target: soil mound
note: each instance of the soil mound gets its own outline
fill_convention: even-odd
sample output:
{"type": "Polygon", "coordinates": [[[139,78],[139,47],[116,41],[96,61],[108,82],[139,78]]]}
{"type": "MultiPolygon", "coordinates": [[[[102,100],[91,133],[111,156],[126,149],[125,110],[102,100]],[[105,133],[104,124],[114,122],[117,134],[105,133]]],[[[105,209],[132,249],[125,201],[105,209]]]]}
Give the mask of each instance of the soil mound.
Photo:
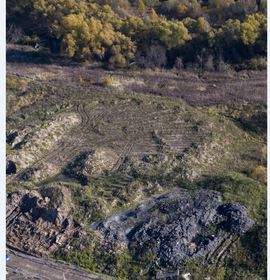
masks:
{"type": "Polygon", "coordinates": [[[67,247],[74,237],[78,236],[80,231],[80,225],[75,222],[70,214],[72,209],[71,197],[68,189],[62,186],[47,186],[39,189],[30,191],[24,190],[9,194],[7,200],[7,244],[32,254],[41,255],[48,255],[54,252],[60,247],[67,247]]]}
{"type": "Polygon", "coordinates": [[[117,154],[112,150],[108,148],[100,148],[87,152],[83,152],[76,157],[73,161],[68,164],[64,171],[66,175],[77,178],[84,184],[86,184],[90,177],[96,177],[101,175],[108,171],[112,170],[118,159],[117,154]]]}

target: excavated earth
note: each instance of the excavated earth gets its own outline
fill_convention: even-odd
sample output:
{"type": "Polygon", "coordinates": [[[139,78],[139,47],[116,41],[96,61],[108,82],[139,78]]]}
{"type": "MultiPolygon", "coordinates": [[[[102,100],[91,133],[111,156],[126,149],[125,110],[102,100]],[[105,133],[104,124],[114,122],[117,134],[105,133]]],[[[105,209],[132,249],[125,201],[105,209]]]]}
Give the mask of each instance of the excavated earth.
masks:
{"type": "MultiPolygon", "coordinates": [[[[203,190],[191,193],[181,188],[176,188],[164,194],[152,196],[137,206],[125,211],[118,212],[92,225],[93,229],[99,231],[103,235],[104,249],[113,250],[117,253],[118,248],[127,248],[133,256],[150,251],[153,256],[152,265],[159,263],[159,267],[166,269],[172,267],[182,271],[186,260],[200,257],[205,264],[217,263],[223,258],[226,251],[236,239],[250,229],[253,225],[253,221],[249,217],[247,210],[244,206],[238,203],[223,203],[221,193],[203,190]]],[[[48,185],[36,190],[29,191],[25,190],[14,192],[8,195],[7,202],[7,244],[29,254],[40,256],[49,256],[60,249],[69,251],[71,242],[75,239],[80,240],[85,234],[84,228],[74,220],[72,214],[72,203],[70,194],[67,188],[62,186],[48,185]]]]}
{"type": "Polygon", "coordinates": [[[71,199],[69,192],[65,187],[49,187],[51,186],[32,191],[22,190],[9,194],[7,198],[7,244],[21,250],[34,255],[48,256],[57,250],[60,246],[63,248],[67,247],[74,238],[78,238],[81,234],[82,230],[79,224],[74,220],[70,214],[72,206],[71,199]]]}
{"type": "Polygon", "coordinates": [[[106,241],[112,244],[117,243],[121,243],[127,246],[134,254],[145,251],[146,247],[154,256],[154,260],[159,262],[162,267],[180,267],[184,264],[184,260],[193,258],[202,257],[204,262],[212,260],[218,261],[226,247],[228,247],[232,238],[243,234],[252,227],[253,222],[248,216],[247,209],[239,203],[222,203],[221,195],[217,192],[201,191],[191,194],[182,188],[177,188],[172,191],[164,194],[152,197],[136,207],[123,212],[116,213],[97,223],[93,224],[93,228],[100,230],[105,237],[106,241]]]}

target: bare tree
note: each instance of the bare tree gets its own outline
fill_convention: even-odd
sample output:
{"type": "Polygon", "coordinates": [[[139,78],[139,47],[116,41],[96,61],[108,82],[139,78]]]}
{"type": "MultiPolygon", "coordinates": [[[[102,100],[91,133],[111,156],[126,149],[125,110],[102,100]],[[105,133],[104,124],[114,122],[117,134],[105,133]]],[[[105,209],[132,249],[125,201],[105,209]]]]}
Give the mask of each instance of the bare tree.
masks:
{"type": "Polygon", "coordinates": [[[145,67],[164,67],[166,64],[167,63],[166,50],[163,46],[157,45],[152,45],[147,51],[144,59],[144,63],[145,67]]]}
{"type": "Polygon", "coordinates": [[[10,28],[7,28],[7,32],[6,34],[7,38],[6,38],[8,43],[18,43],[22,40],[23,34],[23,30],[19,27],[16,26],[12,24],[12,25],[8,27],[10,28]]]}
{"type": "Polygon", "coordinates": [[[175,68],[179,70],[184,68],[184,65],[181,57],[177,57],[175,61],[175,65],[174,63],[175,68]]]}

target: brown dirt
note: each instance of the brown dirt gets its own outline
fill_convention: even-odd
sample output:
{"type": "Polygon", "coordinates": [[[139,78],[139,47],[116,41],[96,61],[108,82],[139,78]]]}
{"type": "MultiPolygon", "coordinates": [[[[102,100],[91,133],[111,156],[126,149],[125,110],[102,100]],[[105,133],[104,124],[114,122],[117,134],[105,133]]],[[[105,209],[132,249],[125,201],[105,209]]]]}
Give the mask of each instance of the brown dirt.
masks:
{"type": "Polygon", "coordinates": [[[68,190],[64,187],[60,186],[49,186],[36,190],[30,191],[22,190],[8,195],[7,202],[7,244],[34,255],[47,256],[56,251],[59,247],[64,248],[68,247],[68,245],[75,237],[80,235],[81,228],[72,218],[70,214],[72,208],[71,197],[68,190]]]}
{"type": "MultiPolygon", "coordinates": [[[[266,104],[267,99],[266,90],[266,71],[243,71],[237,72],[233,71],[219,72],[205,72],[201,74],[197,72],[184,70],[179,71],[173,70],[142,70],[144,69],[137,70],[131,69],[128,71],[124,70],[108,71],[103,70],[95,65],[87,66],[82,66],[78,64],[68,67],[63,65],[51,63],[46,63],[40,64],[31,62],[29,58],[30,63],[21,62],[21,63],[16,62],[8,63],[6,72],[10,75],[17,75],[29,80],[39,80],[45,83],[63,83],[67,84],[79,83],[88,88],[94,88],[103,86],[103,82],[104,76],[110,76],[113,81],[113,85],[124,92],[130,91],[147,94],[161,96],[176,98],[180,98],[192,105],[197,106],[207,106],[217,104],[226,104],[243,103],[247,102],[255,104],[266,104]]],[[[9,45],[8,50],[18,49],[19,46],[9,45]]],[[[31,51],[31,47],[28,47],[27,52],[31,51]]],[[[26,52],[23,48],[22,53],[26,52]]]]}

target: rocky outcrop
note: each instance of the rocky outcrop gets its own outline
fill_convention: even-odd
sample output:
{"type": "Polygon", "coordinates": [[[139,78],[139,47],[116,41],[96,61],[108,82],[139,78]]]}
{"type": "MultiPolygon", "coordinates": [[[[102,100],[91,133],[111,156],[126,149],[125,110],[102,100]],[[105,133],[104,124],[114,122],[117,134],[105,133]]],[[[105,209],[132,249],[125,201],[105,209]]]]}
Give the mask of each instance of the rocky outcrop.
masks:
{"type": "Polygon", "coordinates": [[[223,204],[221,195],[219,193],[202,190],[192,194],[182,189],[178,188],[170,192],[162,195],[152,197],[137,207],[124,212],[117,213],[93,225],[94,228],[102,232],[108,243],[121,243],[126,245],[132,253],[144,252],[147,247],[154,256],[155,260],[159,262],[162,267],[174,266],[172,267],[181,266],[186,258],[193,259],[191,258],[201,257],[205,260],[211,258],[226,240],[232,236],[242,234],[252,227],[253,222],[248,216],[247,209],[243,206],[237,203],[229,203],[223,204]]]}
{"type": "Polygon", "coordinates": [[[47,186],[39,189],[30,191],[24,190],[9,194],[7,198],[7,244],[32,254],[41,255],[48,255],[56,251],[59,247],[66,248],[76,235],[77,238],[80,234],[80,225],[75,222],[70,214],[72,208],[71,197],[68,189],[62,186],[47,186]]]}

